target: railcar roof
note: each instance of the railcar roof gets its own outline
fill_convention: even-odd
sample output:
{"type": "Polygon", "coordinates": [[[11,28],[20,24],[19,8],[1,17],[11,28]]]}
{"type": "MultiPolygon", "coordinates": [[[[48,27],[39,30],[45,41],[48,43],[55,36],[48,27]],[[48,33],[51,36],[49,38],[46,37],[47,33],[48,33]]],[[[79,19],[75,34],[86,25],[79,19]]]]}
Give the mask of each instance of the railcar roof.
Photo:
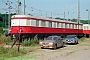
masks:
{"type": "MultiPolygon", "coordinates": [[[[62,20],[58,19],[55,19],[51,18],[53,19],[47,18],[45,18],[37,16],[33,16],[27,15],[14,15],[10,18],[16,18],[21,17],[26,18],[24,17],[29,18],[35,18],[45,20],[49,20],[56,21],[65,22],[77,24],[77,22],[67,21],[62,20]]],[[[80,24],[82,24],[81,22],[80,24]]]]}

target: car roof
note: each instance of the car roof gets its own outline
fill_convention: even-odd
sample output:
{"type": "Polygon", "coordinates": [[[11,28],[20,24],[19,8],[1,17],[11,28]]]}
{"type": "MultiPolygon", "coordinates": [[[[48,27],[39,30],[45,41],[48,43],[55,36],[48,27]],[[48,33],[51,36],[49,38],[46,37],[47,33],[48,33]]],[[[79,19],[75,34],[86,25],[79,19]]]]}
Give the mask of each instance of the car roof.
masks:
{"type": "Polygon", "coordinates": [[[54,35],[52,36],[47,36],[50,37],[62,37],[60,36],[54,35]]]}
{"type": "Polygon", "coordinates": [[[73,38],[75,36],[76,38],[76,35],[67,35],[66,37],[72,36],[73,38]]]}

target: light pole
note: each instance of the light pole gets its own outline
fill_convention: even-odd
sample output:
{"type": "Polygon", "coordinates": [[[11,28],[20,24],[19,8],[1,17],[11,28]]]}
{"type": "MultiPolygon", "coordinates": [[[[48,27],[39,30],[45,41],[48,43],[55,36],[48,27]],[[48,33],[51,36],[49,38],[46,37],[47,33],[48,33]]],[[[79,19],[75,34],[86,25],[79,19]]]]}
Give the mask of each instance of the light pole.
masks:
{"type": "Polygon", "coordinates": [[[78,25],[78,37],[79,35],[79,31],[80,33],[79,29],[80,19],[80,0],[78,0],[78,17],[77,21],[78,25]]]}
{"type": "Polygon", "coordinates": [[[65,11],[64,13],[64,21],[65,19],[65,11]]]}
{"type": "Polygon", "coordinates": [[[90,22],[89,19],[90,19],[89,16],[89,10],[87,8],[86,10],[88,13],[88,23],[90,26],[90,22]]]}
{"type": "Polygon", "coordinates": [[[16,0],[17,4],[17,14],[19,15],[20,14],[20,10],[21,2],[18,0],[16,0]]]}
{"type": "Polygon", "coordinates": [[[7,20],[6,16],[8,12],[6,12],[5,15],[5,29],[6,27],[6,20],[7,20]]]}
{"type": "Polygon", "coordinates": [[[25,11],[26,5],[25,4],[25,0],[24,1],[24,14],[25,16],[25,11]]]}
{"type": "MultiPolygon", "coordinates": [[[[90,16],[89,18],[90,14],[89,16],[90,10],[88,9],[85,10],[88,12],[88,20],[89,30],[90,28],[90,16]]],[[[90,31],[89,33],[89,39],[90,37],[90,31]]]]}
{"type": "Polygon", "coordinates": [[[8,13],[8,28],[10,28],[10,13],[11,13],[10,9],[12,9],[12,6],[11,8],[10,3],[13,3],[8,0],[6,4],[7,5],[8,5],[9,12],[8,13]]]}

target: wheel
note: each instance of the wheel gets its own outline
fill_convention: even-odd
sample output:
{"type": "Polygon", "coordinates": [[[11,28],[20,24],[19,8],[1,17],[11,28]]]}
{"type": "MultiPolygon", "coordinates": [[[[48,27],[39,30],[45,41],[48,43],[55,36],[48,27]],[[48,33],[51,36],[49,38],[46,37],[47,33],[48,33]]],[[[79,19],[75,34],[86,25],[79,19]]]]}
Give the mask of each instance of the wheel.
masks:
{"type": "Polygon", "coordinates": [[[62,47],[64,47],[65,43],[63,41],[62,47]]]}
{"type": "Polygon", "coordinates": [[[76,45],[77,44],[76,40],[74,44],[76,45]]]}
{"type": "Polygon", "coordinates": [[[77,43],[78,45],[78,40],[77,43]]]}
{"type": "Polygon", "coordinates": [[[58,49],[57,48],[57,45],[55,43],[54,50],[58,49]]]}
{"type": "Polygon", "coordinates": [[[44,49],[42,46],[41,49],[44,49]]]}

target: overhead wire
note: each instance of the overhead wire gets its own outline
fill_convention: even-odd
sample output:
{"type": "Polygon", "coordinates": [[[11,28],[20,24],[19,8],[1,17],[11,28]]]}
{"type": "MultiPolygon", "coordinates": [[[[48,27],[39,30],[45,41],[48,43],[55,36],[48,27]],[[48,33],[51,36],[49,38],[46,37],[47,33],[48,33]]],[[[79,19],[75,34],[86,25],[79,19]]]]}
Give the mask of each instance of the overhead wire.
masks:
{"type": "MultiPolygon", "coordinates": [[[[65,14],[55,13],[55,11],[52,12],[39,9],[32,7],[30,7],[26,6],[26,9],[32,11],[39,11],[36,13],[40,14],[40,13],[43,15],[55,15],[53,16],[59,15],[63,15],[65,14]],[[42,14],[43,12],[44,14],[42,14]]],[[[73,0],[71,3],[61,8],[65,8],[69,6],[68,5],[70,6],[72,4],[77,0],[73,0]]],[[[12,7],[14,10],[16,9],[12,7]]],[[[24,6],[23,3],[22,6],[24,6]]],[[[12,1],[15,2],[17,1],[12,1]]],[[[31,13],[26,13],[29,14],[31,13]]],[[[68,15],[67,13],[66,16],[68,15]]],[[[5,3],[5,2],[4,1],[4,3],[5,3]]],[[[35,16],[35,13],[34,14],[35,16]]]]}

